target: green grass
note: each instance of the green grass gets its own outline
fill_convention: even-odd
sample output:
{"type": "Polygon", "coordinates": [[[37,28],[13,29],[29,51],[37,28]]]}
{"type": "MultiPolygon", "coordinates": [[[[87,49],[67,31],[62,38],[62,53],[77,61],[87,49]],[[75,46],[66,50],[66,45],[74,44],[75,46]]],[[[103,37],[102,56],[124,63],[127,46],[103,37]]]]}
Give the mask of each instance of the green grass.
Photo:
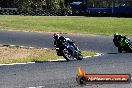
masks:
{"type": "MultiPolygon", "coordinates": [[[[44,61],[59,59],[63,59],[62,55],[61,57],[56,55],[56,51],[51,49],[28,49],[18,48],[12,47],[14,48],[4,47],[0,47],[0,56],[1,56],[0,60],[0,64],[4,64],[17,63],[22,63],[31,62],[40,61],[44,61]]],[[[87,51],[82,51],[83,56],[92,56],[96,54],[95,52],[87,51]]]]}
{"type": "Polygon", "coordinates": [[[132,18],[123,18],[105,17],[67,17],[63,16],[61,17],[53,16],[55,17],[45,16],[10,16],[0,15],[0,29],[18,30],[20,30],[25,31],[23,30],[30,31],[34,31],[51,32],[55,32],[72,33],[90,34],[107,35],[111,35],[116,32],[127,35],[132,35],[132,18]]]}

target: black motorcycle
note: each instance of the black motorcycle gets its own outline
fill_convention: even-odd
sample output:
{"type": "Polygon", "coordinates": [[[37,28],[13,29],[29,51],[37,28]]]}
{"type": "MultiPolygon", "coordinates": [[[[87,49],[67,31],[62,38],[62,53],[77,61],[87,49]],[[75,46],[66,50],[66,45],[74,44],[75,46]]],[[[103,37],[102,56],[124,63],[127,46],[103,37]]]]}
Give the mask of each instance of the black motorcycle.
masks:
{"type": "Polygon", "coordinates": [[[77,46],[76,49],[73,45],[67,42],[64,42],[60,48],[56,48],[57,54],[58,56],[62,56],[68,61],[77,59],[78,60],[82,60],[83,58],[81,51],[80,51],[77,46]]]}

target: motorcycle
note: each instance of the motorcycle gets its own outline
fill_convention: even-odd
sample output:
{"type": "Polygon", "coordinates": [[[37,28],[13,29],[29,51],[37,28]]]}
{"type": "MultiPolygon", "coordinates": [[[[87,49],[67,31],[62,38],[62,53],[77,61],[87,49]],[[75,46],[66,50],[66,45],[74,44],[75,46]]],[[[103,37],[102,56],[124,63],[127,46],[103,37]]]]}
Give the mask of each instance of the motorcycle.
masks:
{"type": "Polygon", "coordinates": [[[77,46],[76,49],[73,45],[67,42],[63,43],[61,48],[56,48],[57,54],[58,56],[62,56],[68,61],[76,59],[78,60],[82,60],[83,58],[81,51],[80,51],[77,46]]]}
{"type": "Polygon", "coordinates": [[[113,41],[115,46],[118,47],[118,52],[121,53],[124,51],[127,52],[132,52],[132,42],[127,38],[122,38],[118,41],[113,41]]]}

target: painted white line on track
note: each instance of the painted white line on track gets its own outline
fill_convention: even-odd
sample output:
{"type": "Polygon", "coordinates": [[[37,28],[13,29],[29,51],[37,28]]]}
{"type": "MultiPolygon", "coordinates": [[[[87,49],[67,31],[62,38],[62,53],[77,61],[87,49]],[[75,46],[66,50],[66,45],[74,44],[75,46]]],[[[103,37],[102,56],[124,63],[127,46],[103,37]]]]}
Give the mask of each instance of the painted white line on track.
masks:
{"type": "MultiPolygon", "coordinates": [[[[0,66],[4,66],[17,65],[21,65],[30,64],[34,64],[36,62],[28,62],[26,63],[18,63],[6,64],[0,64],[0,66]]],[[[86,56],[82,58],[90,58],[91,57],[105,55],[101,53],[96,53],[96,55],[92,56],[86,56]]],[[[58,59],[54,60],[49,60],[47,61],[51,62],[64,61],[67,61],[64,59],[58,59]]]]}
{"type": "Polygon", "coordinates": [[[0,48],[1,47],[4,45],[0,44],[0,48]]]}
{"type": "Polygon", "coordinates": [[[24,48],[26,46],[20,46],[20,48],[24,48]]]}
{"type": "MultiPolygon", "coordinates": [[[[103,55],[102,53],[96,53],[96,55],[92,56],[88,56],[82,57],[85,59],[86,58],[95,57],[103,55]]],[[[48,61],[52,62],[63,61],[67,61],[64,59],[57,59],[55,60],[48,60],[48,61]]]]}
{"type": "Polygon", "coordinates": [[[10,65],[8,66],[13,65],[17,65],[30,64],[34,64],[36,62],[29,62],[27,63],[18,63],[6,64],[0,64],[0,66],[3,66],[8,65],[6,66],[10,65]]]}
{"type": "Polygon", "coordinates": [[[15,47],[15,45],[8,45],[11,47],[15,47]]]}
{"type": "Polygon", "coordinates": [[[51,62],[60,61],[67,61],[64,59],[57,59],[55,60],[47,60],[51,62]]]}
{"type": "Polygon", "coordinates": [[[99,53],[95,53],[97,54],[93,56],[101,56],[103,54],[99,53]]]}
{"type": "Polygon", "coordinates": [[[45,48],[43,49],[47,49],[49,48],[45,48]]]}
{"type": "Polygon", "coordinates": [[[35,47],[30,47],[28,48],[33,49],[35,47]]]}
{"type": "Polygon", "coordinates": [[[44,86],[38,86],[36,87],[26,87],[29,88],[44,88],[44,86]]]}
{"type": "Polygon", "coordinates": [[[84,56],[86,57],[82,57],[85,58],[89,58],[93,56],[84,56]]]}
{"type": "Polygon", "coordinates": [[[0,47],[4,46],[9,47],[16,47],[23,48],[32,49],[36,47],[32,47],[24,46],[16,45],[6,44],[8,45],[4,44],[0,44],[0,47]]]}

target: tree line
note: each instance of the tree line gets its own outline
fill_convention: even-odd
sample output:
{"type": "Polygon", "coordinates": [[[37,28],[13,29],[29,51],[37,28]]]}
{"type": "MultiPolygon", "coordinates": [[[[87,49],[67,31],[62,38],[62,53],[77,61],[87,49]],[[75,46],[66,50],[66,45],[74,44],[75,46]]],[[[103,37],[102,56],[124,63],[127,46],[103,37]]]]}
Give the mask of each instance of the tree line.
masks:
{"type": "Polygon", "coordinates": [[[0,0],[0,7],[5,8],[24,8],[33,9],[37,8],[50,9],[62,9],[63,8],[70,3],[76,1],[83,1],[81,0],[0,0]]]}
{"type": "Polygon", "coordinates": [[[110,1],[115,1],[113,2],[118,1],[118,2],[121,1],[132,1],[132,0],[0,0],[0,7],[5,8],[22,8],[26,9],[24,8],[28,9],[32,9],[41,8],[51,10],[59,10],[65,8],[69,3],[78,1],[85,2],[85,3],[89,2],[93,3],[94,2],[96,4],[98,4],[98,2],[105,2],[101,4],[110,3],[112,2],[110,1]]]}

